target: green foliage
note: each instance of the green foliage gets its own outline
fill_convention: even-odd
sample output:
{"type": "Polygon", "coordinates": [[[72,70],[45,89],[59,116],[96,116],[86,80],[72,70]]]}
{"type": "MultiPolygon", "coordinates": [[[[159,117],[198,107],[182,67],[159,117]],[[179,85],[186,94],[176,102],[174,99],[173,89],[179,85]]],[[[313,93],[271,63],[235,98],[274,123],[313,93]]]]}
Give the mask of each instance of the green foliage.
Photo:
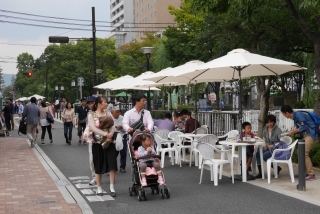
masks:
{"type": "Polygon", "coordinates": [[[0,65],[0,90],[1,92],[4,87],[4,83],[5,83],[3,76],[3,72],[2,74],[3,69],[1,67],[0,65]]]}
{"type": "Polygon", "coordinates": [[[314,145],[310,151],[309,155],[314,166],[320,166],[320,144],[318,143],[314,144],[314,145]]]}
{"type": "MultiPolygon", "coordinates": [[[[76,99],[76,91],[71,89],[71,81],[75,79],[76,83],[79,76],[84,78],[83,96],[88,96],[96,92],[92,90],[93,86],[92,47],[92,42],[84,41],[79,41],[66,44],[55,45],[55,44],[47,46],[43,53],[39,58],[34,60],[32,55],[25,53],[19,55],[17,59],[18,63],[17,67],[19,72],[17,73],[16,85],[20,90],[20,96],[29,96],[36,93],[44,96],[45,90],[46,75],[48,75],[49,100],[53,100],[54,96],[58,98],[58,93],[55,93],[54,87],[63,85],[65,89],[61,96],[65,97],[72,102],[76,99]],[[29,70],[33,70],[33,77],[28,77],[22,74],[29,70]]],[[[97,77],[99,83],[105,82],[109,79],[120,76],[119,72],[119,58],[115,49],[115,39],[97,39],[96,43],[97,55],[97,69],[102,69],[104,72],[97,77]]]]}

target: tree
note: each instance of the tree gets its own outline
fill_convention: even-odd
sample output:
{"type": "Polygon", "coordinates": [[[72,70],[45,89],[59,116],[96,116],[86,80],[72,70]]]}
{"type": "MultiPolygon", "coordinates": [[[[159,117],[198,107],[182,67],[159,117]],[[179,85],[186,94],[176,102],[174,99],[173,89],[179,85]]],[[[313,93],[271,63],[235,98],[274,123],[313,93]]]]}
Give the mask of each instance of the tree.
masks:
{"type": "Polygon", "coordinates": [[[5,82],[3,77],[3,73],[2,72],[3,70],[0,65],[0,91],[2,91],[5,86],[4,84],[5,82]]]}
{"type": "MultiPolygon", "coordinates": [[[[300,11],[298,11],[296,5],[298,1],[294,2],[291,0],[285,0],[286,3],[289,9],[301,30],[306,36],[313,44],[315,60],[314,61],[314,68],[318,84],[320,84],[320,11],[320,2],[316,0],[307,0],[299,1],[300,5],[300,11]],[[311,13],[306,14],[307,10],[312,12],[311,16],[307,16],[311,13]]],[[[320,114],[320,94],[319,94],[314,107],[314,111],[318,114],[320,114]]]]}

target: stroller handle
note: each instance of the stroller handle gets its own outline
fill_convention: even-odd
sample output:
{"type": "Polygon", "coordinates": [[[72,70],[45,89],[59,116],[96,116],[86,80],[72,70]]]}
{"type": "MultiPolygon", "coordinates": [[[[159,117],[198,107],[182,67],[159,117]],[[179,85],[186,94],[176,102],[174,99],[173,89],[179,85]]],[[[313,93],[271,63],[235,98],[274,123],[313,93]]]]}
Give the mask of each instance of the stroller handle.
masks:
{"type": "Polygon", "coordinates": [[[161,156],[159,155],[145,155],[147,156],[138,157],[137,160],[151,158],[156,158],[161,159],[161,156]]]}

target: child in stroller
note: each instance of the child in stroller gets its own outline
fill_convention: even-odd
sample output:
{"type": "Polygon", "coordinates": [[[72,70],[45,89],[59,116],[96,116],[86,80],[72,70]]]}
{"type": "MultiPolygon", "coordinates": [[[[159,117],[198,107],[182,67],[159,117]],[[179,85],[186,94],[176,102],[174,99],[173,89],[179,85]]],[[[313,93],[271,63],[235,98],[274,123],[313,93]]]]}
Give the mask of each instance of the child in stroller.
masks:
{"type": "MultiPolygon", "coordinates": [[[[141,159],[139,160],[139,164],[141,176],[141,185],[143,186],[147,186],[146,175],[146,171],[147,167],[153,167],[155,168],[158,175],[158,181],[157,181],[160,185],[164,185],[164,182],[160,166],[161,165],[157,162],[155,162],[153,157],[151,157],[149,158],[141,159]]],[[[151,137],[146,134],[141,134],[140,137],[141,146],[138,149],[138,153],[139,157],[141,157],[149,155],[156,155],[156,153],[153,147],[150,146],[151,143],[150,138],[151,137]]]]}
{"type": "Polygon", "coordinates": [[[161,172],[160,164],[159,160],[160,156],[156,154],[157,145],[152,134],[150,132],[142,131],[135,131],[130,141],[128,140],[129,155],[131,159],[132,165],[132,177],[133,185],[129,188],[129,192],[130,196],[134,195],[138,196],[139,201],[143,200],[147,200],[145,188],[150,187],[151,189],[151,195],[155,192],[160,195],[160,198],[170,198],[170,192],[166,185],[163,172],[161,172]],[[152,147],[149,149],[147,148],[152,147]]]}

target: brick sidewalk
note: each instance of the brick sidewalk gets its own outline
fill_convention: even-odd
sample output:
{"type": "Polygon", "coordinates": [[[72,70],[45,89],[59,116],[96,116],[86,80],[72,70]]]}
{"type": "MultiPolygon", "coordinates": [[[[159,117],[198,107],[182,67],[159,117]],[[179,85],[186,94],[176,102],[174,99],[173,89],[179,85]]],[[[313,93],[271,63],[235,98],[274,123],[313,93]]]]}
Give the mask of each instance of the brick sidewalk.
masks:
{"type": "Polygon", "coordinates": [[[68,204],[63,197],[43,166],[40,162],[35,154],[29,146],[24,138],[8,138],[0,138],[0,213],[12,214],[16,214],[20,213],[27,214],[35,213],[39,214],[50,213],[83,213],[77,204],[68,204]]]}

